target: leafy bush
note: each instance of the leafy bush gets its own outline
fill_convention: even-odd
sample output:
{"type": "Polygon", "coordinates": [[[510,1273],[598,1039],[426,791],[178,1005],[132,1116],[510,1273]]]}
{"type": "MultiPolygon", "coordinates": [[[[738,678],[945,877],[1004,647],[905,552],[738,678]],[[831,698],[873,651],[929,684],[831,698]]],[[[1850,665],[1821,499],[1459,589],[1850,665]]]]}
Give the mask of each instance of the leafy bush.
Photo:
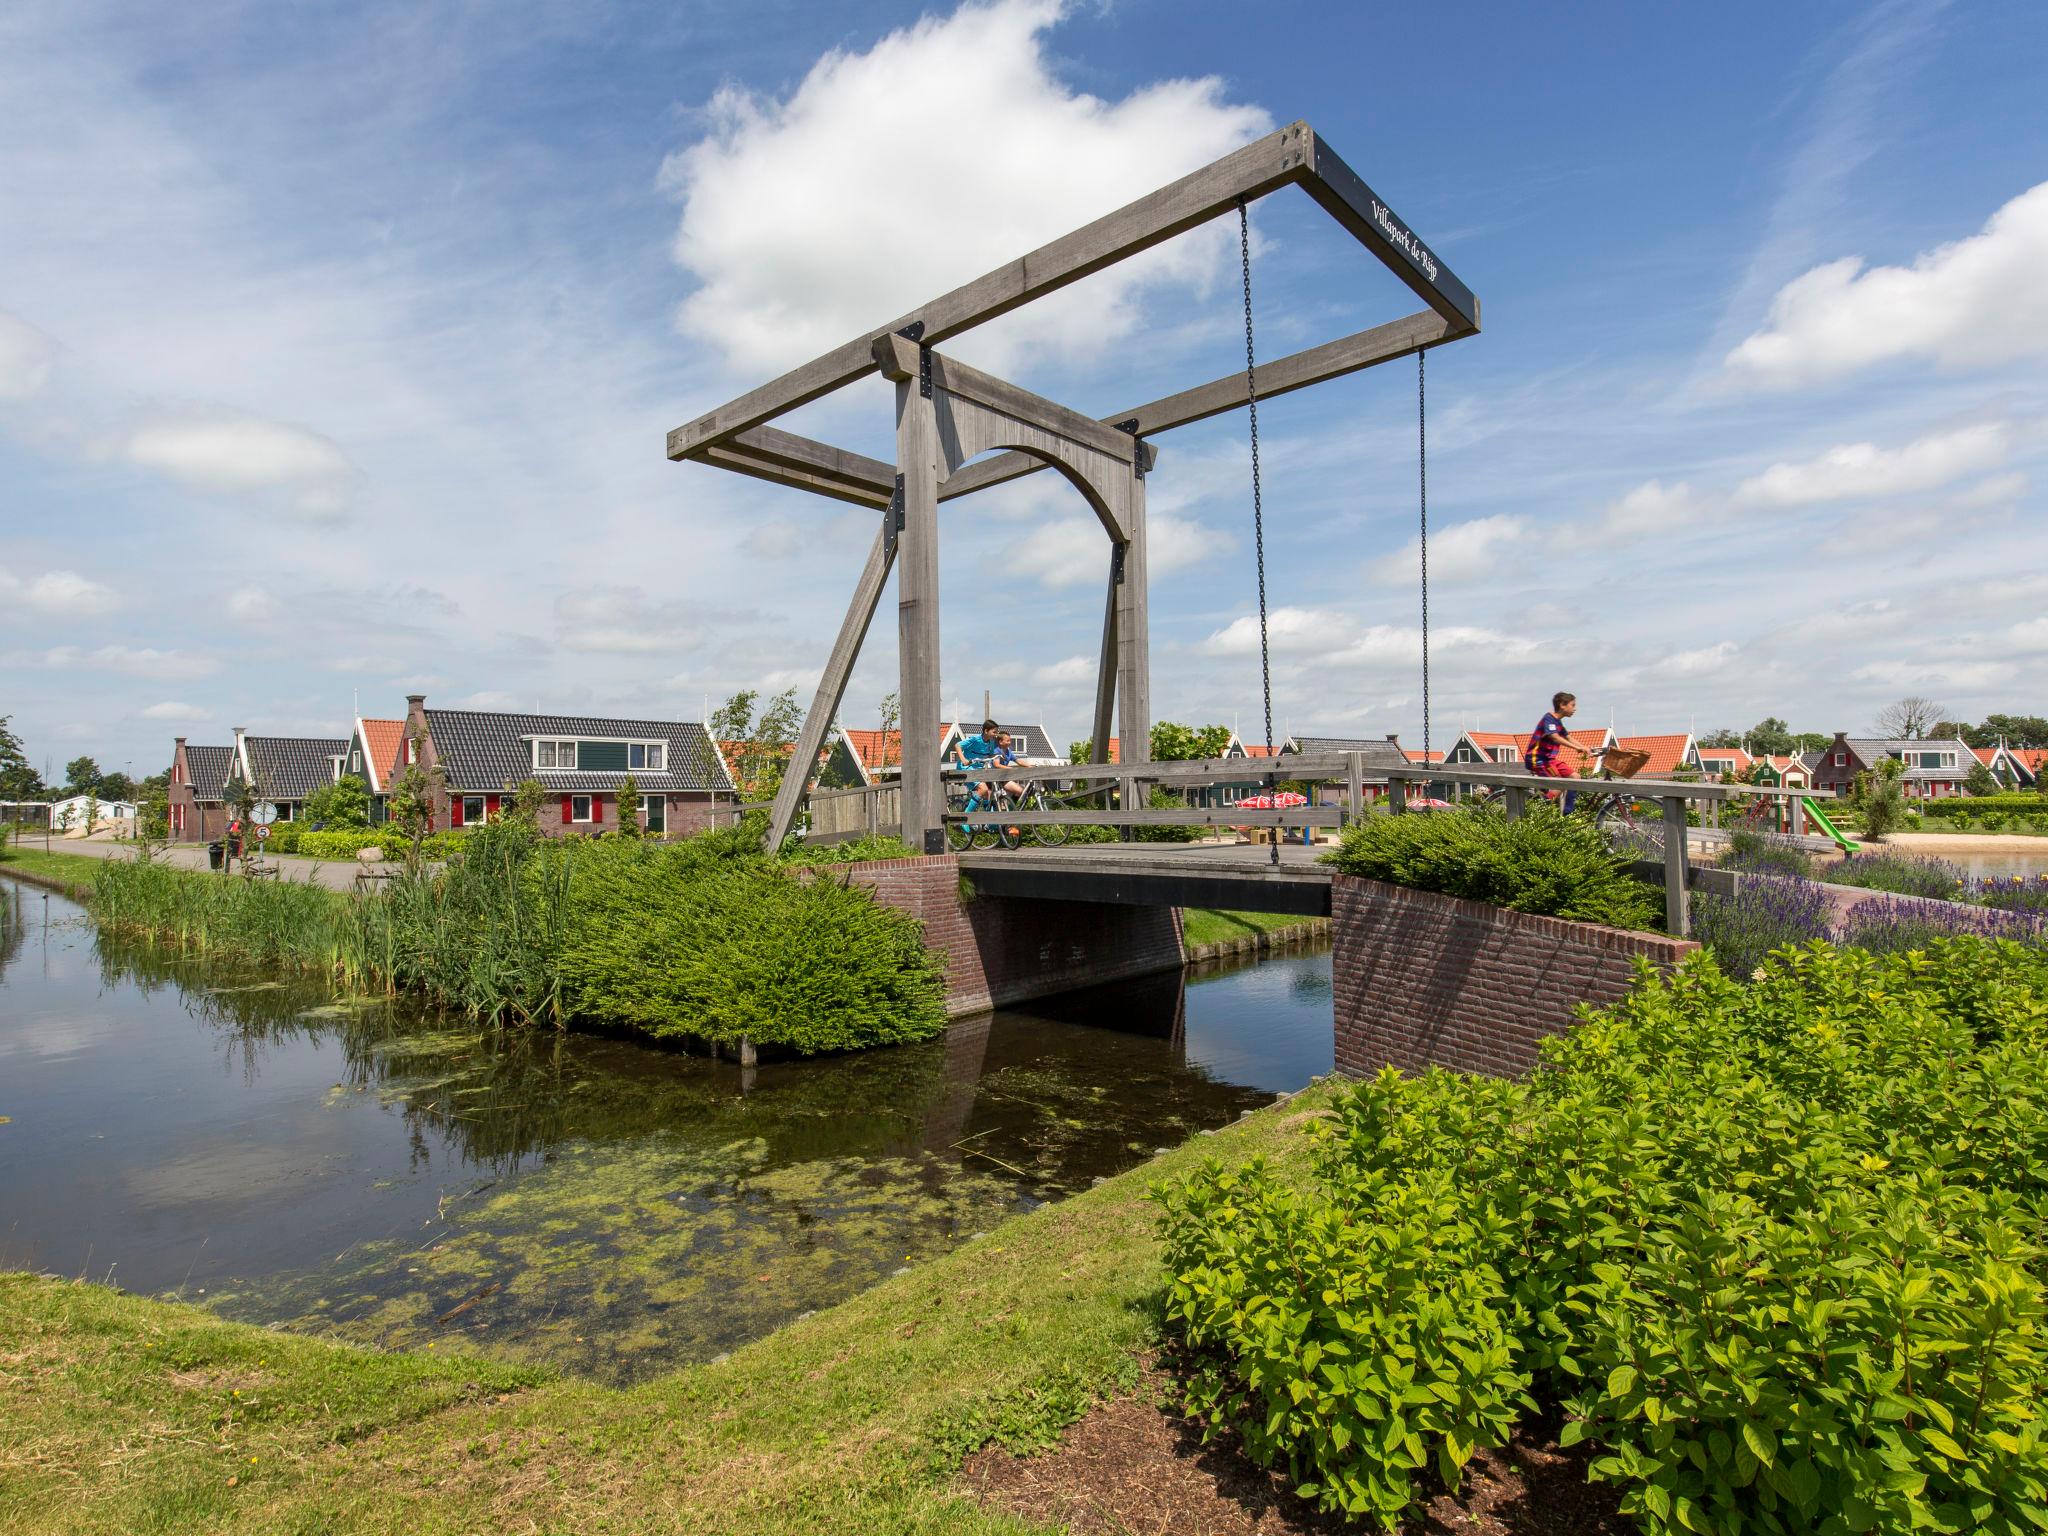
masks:
{"type": "Polygon", "coordinates": [[[814,867],[847,863],[892,860],[919,857],[918,851],[894,836],[875,835],[843,843],[822,846],[805,844],[795,838],[782,854],[782,862],[793,867],[814,867]]]}
{"type": "Polygon", "coordinates": [[[1196,1355],[1189,1403],[1211,1426],[1236,1428],[1255,1457],[1289,1469],[1309,1498],[1395,1525],[1425,1461],[1449,1477],[1472,1444],[1499,1443],[1532,1398],[1563,1411],[1563,1442],[1594,1444],[1593,1477],[1622,1485],[1623,1506],[1646,1532],[2035,1530],[2048,1492],[2048,1439],[2037,1406],[2048,1391],[2048,1264],[2038,1214],[2048,1183],[2048,955],[2013,945],[1959,938],[1922,955],[1881,957],[1819,945],[1774,956],[1747,989],[1698,958],[1546,1045],[1544,1063],[1527,1083],[1389,1072],[1338,1099],[1306,1189],[1288,1189],[1263,1165],[1207,1168],[1162,1190],[1169,1269],[1166,1312],[1196,1355]]]}
{"type": "Polygon", "coordinates": [[[1652,929],[1661,917],[1661,895],[1627,873],[1625,864],[1607,846],[1597,826],[1582,818],[1561,816],[1548,805],[1535,805],[1514,821],[1489,808],[1462,808],[1423,814],[1372,816],[1353,823],[1325,861],[1344,873],[1486,902],[1500,907],[1635,930],[1652,929]]]}
{"type": "Polygon", "coordinates": [[[1817,883],[1794,876],[1768,873],[1749,873],[1739,882],[1733,897],[1701,893],[1693,903],[1694,936],[1711,949],[1719,965],[1731,976],[1746,977],[1755,972],[1772,951],[1831,937],[1830,907],[1825,893],[1817,883]]]}
{"type": "MultiPolygon", "coordinates": [[[[294,851],[308,857],[333,860],[354,860],[362,849],[374,847],[383,849],[387,857],[395,861],[401,855],[405,840],[393,827],[359,828],[299,831],[294,851]]],[[[444,860],[460,849],[469,832],[449,830],[429,835],[422,844],[423,856],[433,860],[444,860]]]]}
{"type": "Polygon", "coordinates": [[[1804,878],[1812,876],[1813,856],[1792,838],[1773,832],[1738,828],[1731,832],[1728,853],[1720,862],[1720,867],[1741,872],[1774,873],[1804,878]]]}
{"type": "Polygon", "coordinates": [[[270,837],[265,846],[269,852],[280,854],[295,854],[299,852],[299,846],[304,830],[298,822],[272,824],[270,837]]]}
{"type": "Polygon", "coordinates": [[[1896,894],[1948,899],[1958,896],[1966,887],[1963,872],[1958,866],[1939,859],[1918,858],[1892,853],[1854,854],[1825,869],[1824,878],[1830,884],[1881,890],[1896,894]]]}
{"type": "Polygon", "coordinates": [[[560,968],[564,1008],[569,1014],[638,1028],[656,1036],[695,1036],[730,1044],[744,1039],[801,1052],[843,1050],[929,1038],[945,1027],[944,978],[914,919],[874,902],[871,892],[829,878],[793,876],[764,859],[694,839],[671,845],[610,843],[548,853],[570,867],[560,968]]]}

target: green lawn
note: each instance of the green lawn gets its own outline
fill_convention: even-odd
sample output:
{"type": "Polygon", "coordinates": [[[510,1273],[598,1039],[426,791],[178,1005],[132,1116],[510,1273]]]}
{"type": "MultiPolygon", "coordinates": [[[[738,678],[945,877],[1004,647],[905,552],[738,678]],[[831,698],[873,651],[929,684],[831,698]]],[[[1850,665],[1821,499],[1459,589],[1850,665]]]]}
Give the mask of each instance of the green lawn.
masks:
{"type": "Polygon", "coordinates": [[[34,877],[46,882],[60,882],[74,892],[82,892],[91,883],[95,869],[104,861],[92,856],[43,850],[38,844],[0,844],[0,870],[34,877]]]}
{"type": "Polygon", "coordinates": [[[730,1355],[626,1391],[432,1354],[379,1354],[219,1321],[206,1311],[63,1281],[0,1275],[0,1526],[12,1533],[401,1530],[412,1536],[451,1531],[1020,1532],[1035,1529],[958,1502],[947,1489],[961,1455],[991,1437],[1019,1447],[1041,1442],[1097,1395],[1129,1379],[1133,1355],[1152,1341],[1161,1261],[1148,1185],[1214,1154],[1236,1159],[1258,1150],[1297,1166],[1308,1120],[1330,1090],[1320,1087],[1073,1198],[1013,1220],[942,1258],[730,1355]]]}
{"type": "Polygon", "coordinates": [[[1189,947],[1237,940],[1263,933],[1297,926],[1316,920],[1295,915],[1249,912],[1237,912],[1208,909],[1184,909],[1184,941],[1189,947]]]}

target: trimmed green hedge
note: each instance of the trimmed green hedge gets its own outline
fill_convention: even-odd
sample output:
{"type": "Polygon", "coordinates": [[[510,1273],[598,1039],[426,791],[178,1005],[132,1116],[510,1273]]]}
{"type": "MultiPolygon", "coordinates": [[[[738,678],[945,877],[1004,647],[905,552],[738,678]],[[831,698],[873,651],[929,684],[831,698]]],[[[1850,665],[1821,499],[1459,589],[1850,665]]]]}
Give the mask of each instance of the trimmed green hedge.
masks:
{"type": "Polygon", "coordinates": [[[1337,848],[1321,860],[1344,873],[1485,902],[1509,909],[1636,930],[1653,929],[1661,919],[1661,894],[1631,876],[1593,822],[1561,815],[1549,804],[1538,804],[1513,821],[1492,808],[1472,807],[1367,817],[1350,825],[1337,848]]]}
{"type": "Polygon", "coordinates": [[[1914,807],[1925,817],[1938,818],[1981,817],[1991,813],[2033,815],[2048,815],[2048,797],[2030,793],[2002,793],[1977,797],[1963,796],[1914,802],[1914,807]]]}
{"type": "MultiPolygon", "coordinates": [[[[291,823],[274,826],[268,846],[271,852],[332,860],[354,860],[363,848],[381,847],[390,860],[401,859],[407,840],[392,827],[313,831],[291,823]]],[[[430,834],[422,844],[425,857],[442,860],[461,847],[467,832],[450,830],[430,834]]]]}
{"type": "Polygon", "coordinates": [[[1959,938],[1917,954],[1880,957],[1818,945],[1780,952],[1746,988],[1700,957],[1549,1043],[1531,1081],[1387,1073],[1338,1102],[1308,1188],[1291,1187],[1262,1164],[1208,1168],[1162,1190],[1169,1270],[1167,1312],[1195,1359],[1189,1405],[1215,1430],[1236,1429],[1256,1458],[1291,1472],[1307,1498],[1393,1526],[1415,1504],[1429,1469],[1453,1483],[1475,1446],[1499,1444],[1540,1403],[1563,1412],[1562,1442],[1594,1444],[1593,1478],[1621,1485],[1623,1506],[1646,1532],[2040,1531],[2048,1496],[2048,1263],[2041,1218],[2048,1178],[2048,959],[2009,944],[1959,938]]]}

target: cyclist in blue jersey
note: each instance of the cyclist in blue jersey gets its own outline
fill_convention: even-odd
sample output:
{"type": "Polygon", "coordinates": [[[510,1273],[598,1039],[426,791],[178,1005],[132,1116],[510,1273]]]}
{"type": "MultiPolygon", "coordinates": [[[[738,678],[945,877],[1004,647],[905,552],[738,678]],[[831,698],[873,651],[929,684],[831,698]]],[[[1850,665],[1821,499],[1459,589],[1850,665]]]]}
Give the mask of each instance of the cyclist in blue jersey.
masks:
{"type": "MultiPolygon", "coordinates": [[[[999,729],[994,720],[985,720],[978,733],[963,737],[954,748],[955,758],[969,769],[984,770],[992,766],[1016,765],[1009,732],[999,729]]],[[[968,809],[978,809],[994,800],[994,783],[992,779],[973,785],[968,809]]],[[[1021,799],[1024,792],[1021,782],[1009,781],[1001,787],[1014,800],[1021,799]]]]}

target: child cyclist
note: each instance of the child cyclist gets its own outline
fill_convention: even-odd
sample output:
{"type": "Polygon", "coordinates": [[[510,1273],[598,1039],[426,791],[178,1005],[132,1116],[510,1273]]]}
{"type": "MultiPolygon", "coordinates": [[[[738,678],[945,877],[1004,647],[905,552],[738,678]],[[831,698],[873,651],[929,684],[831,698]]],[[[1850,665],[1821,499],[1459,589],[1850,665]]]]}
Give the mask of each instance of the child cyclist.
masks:
{"type": "MultiPolygon", "coordinates": [[[[1524,752],[1525,764],[1533,775],[1575,780],[1578,771],[1566,751],[1577,747],[1565,722],[1576,713],[1576,696],[1569,692],[1561,691],[1553,695],[1550,711],[1543,715],[1529,737],[1524,752]]],[[[1569,815],[1575,806],[1576,790],[1569,790],[1564,793],[1562,811],[1569,815]]],[[[1604,753],[1604,747],[1590,751],[1589,756],[1598,757],[1604,753]]]]}
{"type": "MultiPolygon", "coordinates": [[[[1016,763],[1009,732],[999,729],[994,720],[984,720],[978,733],[962,738],[955,749],[958,759],[970,769],[986,769],[992,765],[1013,767],[1016,763]]],[[[972,789],[973,800],[969,809],[975,809],[993,800],[993,780],[975,784],[972,789]]],[[[1013,801],[1020,799],[1024,792],[1021,782],[1010,781],[1001,786],[1013,801]]]]}

